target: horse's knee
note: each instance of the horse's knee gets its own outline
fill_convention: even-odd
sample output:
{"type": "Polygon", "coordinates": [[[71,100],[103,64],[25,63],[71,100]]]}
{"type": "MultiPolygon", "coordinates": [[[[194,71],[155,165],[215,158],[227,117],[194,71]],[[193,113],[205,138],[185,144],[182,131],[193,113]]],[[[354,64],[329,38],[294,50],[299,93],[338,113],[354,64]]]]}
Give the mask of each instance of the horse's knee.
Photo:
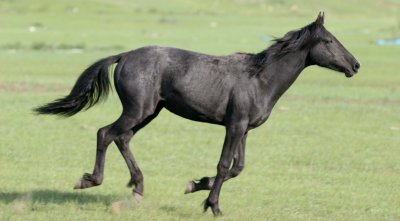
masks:
{"type": "Polygon", "coordinates": [[[130,131],[126,133],[121,135],[114,139],[115,144],[121,149],[121,148],[125,148],[128,147],[130,141],[133,135],[134,134],[132,130],[130,130],[130,131]]]}
{"type": "Polygon", "coordinates": [[[228,164],[224,162],[220,163],[219,163],[217,167],[217,171],[218,175],[221,175],[222,177],[226,177],[227,173],[228,175],[229,169],[229,164],[228,164]]]}
{"type": "Polygon", "coordinates": [[[109,128],[105,127],[100,129],[97,131],[97,137],[98,141],[103,141],[105,139],[107,131],[109,130],[107,129],[109,128]]]}
{"type": "Polygon", "coordinates": [[[118,137],[118,139],[117,137],[114,141],[118,148],[124,147],[122,146],[125,144],[124,140],[118,137]]]}
{"type": "Polygon", "coordinates": [[[98,146],[99,148],[108,146],[113,140],[113,138],[114,137],[110,136],[109,131],[110,128],[108,127],[104,127],[100,129],[99,129],[97,133],[97,138],[98,146]]]}
{"type": "Polygon", "coordinates": [[[235,177],[239,175],[243,170],[244,169],[244,165],[239,165],[231,169],[230,173],[231,177],[235,177]]]}
{"type": "Polygon", "coordinates": [[[120,137],[122,136],[118,137],[115,139],[114,140],[114,141],[118,148],[123,148],[128,145],[129,140],[128,140],[124,137],[120,137]]]}

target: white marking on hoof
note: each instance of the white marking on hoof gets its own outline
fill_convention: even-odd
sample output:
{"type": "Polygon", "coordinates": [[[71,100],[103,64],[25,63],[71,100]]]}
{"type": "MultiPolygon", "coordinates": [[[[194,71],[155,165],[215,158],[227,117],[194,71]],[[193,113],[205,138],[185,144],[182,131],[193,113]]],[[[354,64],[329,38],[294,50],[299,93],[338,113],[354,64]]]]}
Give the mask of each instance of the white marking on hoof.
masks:
{"type": "Polygon", "coordinates": [[[125,211],[129,210],[134,209],[135,204],[131,201],[133,200],[123,199],[121,200],[112,202],[111,207],[111,213],[118,215],[119,214],[124,211],[125,211]]]}
{"type": "Polygon", "coordinates": [[[122,202],[120,201],[115,201],[117,202],[113,202],[111,205],[111,212],[114,214],[119,214],[121,212],[122,202]]]}
{"type": "Polygon", "coordinates": [[[193,181],[189,181],[186,187],[184,194],[192,193],[194,189],[194,182],[193,181]]]}
{"type": "Polygon", "coordinates": [[[143,197],[141,194],[135,192],[134,194],[134,198],[136,202],[136,203],[140,203],[142,201],[143,197]]]}
{"type": "Polygon", "coordinates": [[[76,183],[74,187],[74,189],[81,189],[82,188],[82,184],[83,180],[82,178],[80,179],[76,182],[76,183]]]}

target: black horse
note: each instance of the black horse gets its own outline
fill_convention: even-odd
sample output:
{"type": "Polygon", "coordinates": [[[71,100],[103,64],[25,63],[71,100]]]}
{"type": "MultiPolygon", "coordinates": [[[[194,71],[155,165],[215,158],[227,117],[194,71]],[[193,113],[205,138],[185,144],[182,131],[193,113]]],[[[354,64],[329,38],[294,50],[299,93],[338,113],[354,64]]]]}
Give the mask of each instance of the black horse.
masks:
{"type": "Polygon", "coordinates": [[[298,30],[289,32],[283,37],[275,40],[274,44],[267,49],[257,54],[239,53],[226,56],[214,56],[173,48],[150,46],[101,59],[86,69],[77,80],[69,95],[34,110],[38,113],[71,116],[94,105],[107,95],[110,89],[109,68],[112,64],[117,63],[114,73],[114,83],[123,107],[122,115],[113,123],[98,130],[96,160],[93,173],[84,175],[73,188],[82,189],[102,184],[106,149],[111,142],[115,142],[127,164],[131,175],[129,186],[134,186],[134,196],[137,201],[141,200],[143,193],[143,176],[129,148],[129,142],[134,134],[154,119],[163,108],[187,119],[221,125],[227,129],[221,156],[217,168],[217,175],[213,177],[205,177],[197,182],[190,181],[184,193],[190,193],[200,190],[211,190],[204,204],[205,212],[210,206],[214,215],[221,214],[218,201],[223,182],[240,174],[244,167],[245,146],[248,131],[259,126],[267,120],[274,106],[283,93],[287,90],[305,68],[312,65],[316,65],[344,73],[347,78],[357,73],[360,64],[324,26],[324,13],[319,13],[317,20],[298,30]]]}

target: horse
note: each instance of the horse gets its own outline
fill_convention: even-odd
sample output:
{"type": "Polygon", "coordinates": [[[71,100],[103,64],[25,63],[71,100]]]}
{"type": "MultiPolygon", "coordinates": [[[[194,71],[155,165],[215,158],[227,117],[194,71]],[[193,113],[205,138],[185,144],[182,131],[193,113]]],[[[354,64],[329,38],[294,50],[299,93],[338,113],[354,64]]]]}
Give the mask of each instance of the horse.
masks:
{"type": "Polygon", "coordinates": [[[68,117],[93,106],[106,97],[111,88],[109,73],[113,64],[117,64],[114,70],[114,84],[123,108],[121,115],[116,121],[98,130],[96,157],[93,173],[85,173],[73,189],[82,189],[100,185],[103,180],[104,165],[106,150],[110,143],[114,142],[121,153],[129,169],[131,177],[128,186],[133,188],[134,199],[139,202],[143,196],[144,186],[142,173],[129,147],[129,142],[135,134],[153,120],[164,108],[177,115],[190,120],[225,126],[226,132],[221,155],[218,163],[216,176],[203,178],[196,181],[190,181],[187,185],[185,193],[191,193],[201,190],[210,190],[209,194],[203,205],[205,213],[209,207],[215,216],[222,214],[219,205],[219,196],[224,182],[239,175],[244,168],[246,139],[248,131],[262,125],[268,118],[274,106],[285,91],[290,87],[305,68],[314,65],[341,72],[347,77],[351,77],[359,71],[360,63],[345,48],[324,26],[324,13],[320,12],[315,21],[299,29],[286,33],[283,37],[275,39],[273,45],[258,53],[237,53],[225,56],[215,56],[176,48],[156,46],[148,46],[104,58],[89,66],[78,78],[69,95],[34,109],[37,114],[50,114],[68,117]]]}

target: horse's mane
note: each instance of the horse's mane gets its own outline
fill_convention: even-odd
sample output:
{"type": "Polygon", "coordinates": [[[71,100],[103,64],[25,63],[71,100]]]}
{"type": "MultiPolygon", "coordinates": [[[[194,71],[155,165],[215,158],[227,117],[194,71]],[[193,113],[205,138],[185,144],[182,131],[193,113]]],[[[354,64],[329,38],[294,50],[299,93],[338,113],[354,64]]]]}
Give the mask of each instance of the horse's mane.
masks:
{"type": "Polygon", "coordinates": [[[281,58],[285,55],[291,52],[307,49],[311,48],[318,40],[318,36],[319,30],[323,28],[323,25],[316,22],[314,22],[298,30],[290,31],[281,38],[276,38],[273,40],[274,42],[271,46],[264,50],[256,54],[249,54],[250,58],[249,71],[252,76],[257,75],[262,72],[264,68],[267,64],[277,60],[281,58]]]}

